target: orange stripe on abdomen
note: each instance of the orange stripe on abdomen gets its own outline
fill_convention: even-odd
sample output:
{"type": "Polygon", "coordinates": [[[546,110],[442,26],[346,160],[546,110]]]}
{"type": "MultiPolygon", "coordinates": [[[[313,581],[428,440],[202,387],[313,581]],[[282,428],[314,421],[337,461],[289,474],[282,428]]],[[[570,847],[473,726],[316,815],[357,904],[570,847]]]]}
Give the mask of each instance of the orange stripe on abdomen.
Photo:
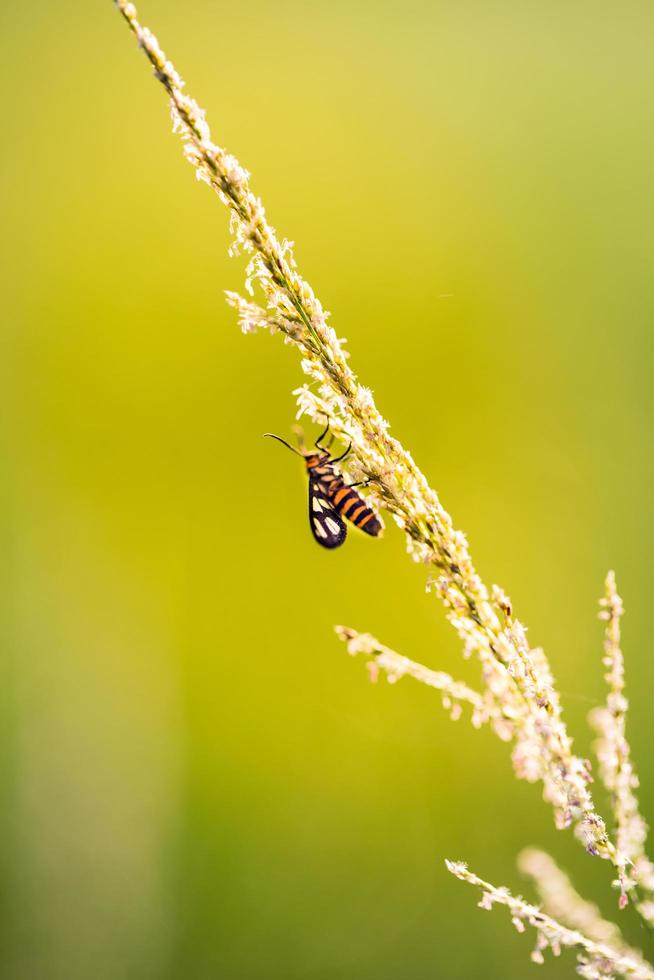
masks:
{"type": "Polygon", "coordinates": [[[347,517],[347,511],[356,505],[361,503],[361,498],[353,491],[349,491],[350,495],[340,509],[340,513],[347,517]]]}

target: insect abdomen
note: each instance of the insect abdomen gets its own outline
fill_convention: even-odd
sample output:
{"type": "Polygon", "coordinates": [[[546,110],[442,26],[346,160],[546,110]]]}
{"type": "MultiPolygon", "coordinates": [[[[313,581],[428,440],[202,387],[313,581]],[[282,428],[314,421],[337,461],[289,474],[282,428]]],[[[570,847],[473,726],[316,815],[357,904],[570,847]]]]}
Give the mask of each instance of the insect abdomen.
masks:
{"type": "Polygon", "coordinates": [[[358,528],[373,536],[378,536],[381,530],[381,523],[375,514],[367,505],[362,497],[353,489],[346,486],[340,477],[332,479],[328,486],[328,493],[330,501],[335,509],[341,516],[346,518],[358,528]]]}

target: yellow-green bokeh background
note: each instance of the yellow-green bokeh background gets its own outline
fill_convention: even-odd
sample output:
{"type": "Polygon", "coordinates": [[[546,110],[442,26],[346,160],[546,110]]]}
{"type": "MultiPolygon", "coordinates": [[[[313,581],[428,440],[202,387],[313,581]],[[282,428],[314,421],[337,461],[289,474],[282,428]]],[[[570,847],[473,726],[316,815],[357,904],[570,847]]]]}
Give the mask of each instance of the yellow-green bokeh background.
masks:
{"type": "MultiPolygon", "coordinates": [[[[295,409],[289,392],[302,381],[295,352],[270,336],[241,337],[221,292],[242,286],[243,262],[227,259],[227,215],[183,160],[159,89],[110,2],[35,1],[1,8],[3,108],[2,197],[2,587],[0,975],[8,980],[381,980],[529,976],[530,938],[517,936],[502,914],[477,911],[473,892],[445,874],[443,857],[463,858],[490,879],[524,890],[513,861],[520,847],[535,842],[553,850],[584,890],[615,914],[609,871],[553,826],[538,789],[513,780],[505,746],[463,721],[453,725],[430,692],[410,683],[373,687],[330,632],[336,621],[371,630],[396,649],[471,680],[476,676],[393,527],[380,543],[356,535],[340,553],[322,553],[308,533],[303,468],[260,433],[288,433],[295,409]]],[[[654,820],[651,603],[654,556],[653,341],[653,11],[649,3],[299,2],[233,4],[147,0],[141,11],[207,111],[216,139],[241,157],[279,232],[296,241],[298,263],[349,342],[354,366],[463,529],[485,579],[503,583],[531,634],[549,652],[580,752],[591,751],[585,716],[602,691],[597,600],[607,568],[616,567],[625,602],[631,734],[640,770],[644,811],[654,820]]],[[[541,969],[540,977],[571,976],[571,957],[541,969]]],[[[632,940],[645,942],[628,910],[621,916],[632,940]]]]}

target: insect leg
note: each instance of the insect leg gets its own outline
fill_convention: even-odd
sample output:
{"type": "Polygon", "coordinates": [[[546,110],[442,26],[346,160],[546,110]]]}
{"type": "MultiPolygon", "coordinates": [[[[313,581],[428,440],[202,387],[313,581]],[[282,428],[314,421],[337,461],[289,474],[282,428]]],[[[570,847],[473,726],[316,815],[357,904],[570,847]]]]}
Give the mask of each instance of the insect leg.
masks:
{"type": "Polygon", "coordinates": [[[327,426],[321,434],[316,440],[315,443],[316,448],[322,449],[321,443],[322,441],[329,431],[330,425],[330,420],[327,415],[327,426]]]}
{"type": "Polygon", "coordinates": [[[330,463],[336,463],[344,459],[348,455],[351,450],[352,446],[352,442],[351,441],[344,453],[338,457],[332,459],[330,463]]]}

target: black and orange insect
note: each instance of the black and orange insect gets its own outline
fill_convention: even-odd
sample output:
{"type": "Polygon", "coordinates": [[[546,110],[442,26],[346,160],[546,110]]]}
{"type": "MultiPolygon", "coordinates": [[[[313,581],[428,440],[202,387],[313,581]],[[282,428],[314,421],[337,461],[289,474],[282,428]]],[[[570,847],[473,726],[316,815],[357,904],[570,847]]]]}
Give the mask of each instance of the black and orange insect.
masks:
{"type": "MultiPolygon", "coordinates": [[[[316,452],[306,452],[298,450],[280,437],[271,433],[264,434],[278,440],[289,449],[304,459],[309,479],[309,522],[315,540],[322,546],[329,549],[339,547],[345,540],[347,531],[343,518],[346,518],[359,528],[372,536],[379,536],[383,524],[354,488],[363,484],[359,483],[347,485],[340,474],[336,472],[335,465],[345,458],[351,450],[351,444],[342,455],[333,458],[322,444],[329,431],[329,421],[325,429],[315,442],[316,452]]],[[[329,445],[334,440],[332,435],[329,445]]]]}

